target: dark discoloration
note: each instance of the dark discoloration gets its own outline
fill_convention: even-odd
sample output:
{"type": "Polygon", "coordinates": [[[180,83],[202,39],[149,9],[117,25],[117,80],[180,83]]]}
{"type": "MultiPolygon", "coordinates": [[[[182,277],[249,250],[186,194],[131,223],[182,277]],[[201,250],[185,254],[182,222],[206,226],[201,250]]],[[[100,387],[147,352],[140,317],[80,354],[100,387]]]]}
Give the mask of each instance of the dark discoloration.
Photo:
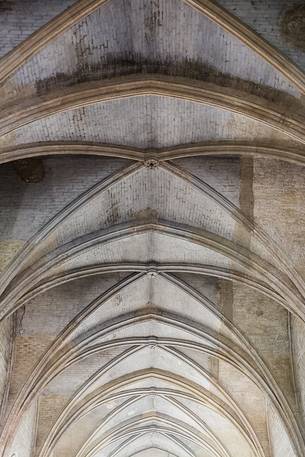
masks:
{"type": "Polygon", "coordinates": [[[285,11],[281,19],[281,29],[282,33],[287,40],[293,45],[301,49],[305,50],[305,5],[303,1],[302,3],[295,6],[285,11]]]}
{"type": "Polygon", "coordinates": [[[14,4],[14,0],[0,0],[0,14],[5,12],[12,11],[13,11],[14,4]]]}
{"type": "Polygon", "coordinates": [[[44,177],[45,173],[43,162],[40,158],[31,158],[29,159],[23,159],[18,161],[14,163],[14,167],[18,176],[26,183],[38,183],[42,181],[44,177]]]}
{"type": "Polygon", "coordinates": [[[163,12],[160,6],[158,1],[151,1],[151,9],[149,9],[148,14],[146,13],[144,18],[145,32],[145,38],[146,46],[153,52],[153,43],[157,33],[158,28],[162,27],[163,23],[163,12]]]}
{"type": "Polygon", "coordinates": [[[126,54],[106,55],[100,62],[93,65],[83,61],[73,73],[68,74],[58,73],[54,76],[36,82],[36,88],[38,95],[42,95],[53,89],[68,87],[81,83],[131,75],[141,75],[156,74],[175,77],[183,77],[194,80],[207,82],[216,84],[220,86],[229,88],[260,97],[272,102],[276,102],[288,106],[293,106],[297,109],[304,109],[303,105],[294,98],[288,94],[268,86],[265,86],[220,72],[214,67],[199,60],[182,59],[168,58],[164,60],[157,60],[145,58],[140,55],[126,54]]]}
{"type": "Polygon", "coordinates": [[[157,223],[159,218],[159,216],[158,211],[149,207],[146,208],[138,212],[134,213],[132,219],[135,220],[140,223],[157,223]]]}

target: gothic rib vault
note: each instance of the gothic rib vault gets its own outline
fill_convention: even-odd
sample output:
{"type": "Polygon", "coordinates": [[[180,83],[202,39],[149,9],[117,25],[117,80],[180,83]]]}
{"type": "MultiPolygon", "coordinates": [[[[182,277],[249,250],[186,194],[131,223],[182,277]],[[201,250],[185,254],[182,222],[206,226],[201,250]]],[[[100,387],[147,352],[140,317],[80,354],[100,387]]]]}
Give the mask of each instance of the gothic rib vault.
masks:
{"type": "Polygon", "coordinates": [[[305,62],[300,35],[304,10],[293,1],[271,0],[105,0],[7,0],[0,3],[0,344],[0,455],[4,457],[305,457],[305,181],[304,174],[305,152],[305,62]]]}

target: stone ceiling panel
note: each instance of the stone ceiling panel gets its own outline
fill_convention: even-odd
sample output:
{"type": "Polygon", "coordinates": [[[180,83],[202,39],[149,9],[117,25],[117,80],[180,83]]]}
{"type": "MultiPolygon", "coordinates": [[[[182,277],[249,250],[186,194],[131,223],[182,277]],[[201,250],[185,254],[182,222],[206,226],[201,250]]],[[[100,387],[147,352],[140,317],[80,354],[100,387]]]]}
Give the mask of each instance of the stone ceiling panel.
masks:
{"type": "Polygon", "coordinates": [[[0,205],[1,209],[0,230],[2,239],[28,240],[41,227],[73,199],[77,197],[90,187],[119,169],[125,166],[127,162],[119,159],[115,161],[105,158],[55,157],[44,159],[45,176],[41,182],[30,185],[24,182],[17,176],[14,168],[11,164],[1,167],[0,188],[0,205]],[[20,205],[22,199],[22,211],[20,205]],[[39,207],[39,212],[35,211],[39,207]],[[12,211],[13,207],[17,211],[12,211]]]}
{"type": "Polygon", "coordinates": [[[272,142],[290,145],[294,143],[289,137],[257,121],[241,115],[221,109],[187,101],[164,97],[152,96],[141,96],[101,103],[62,113],[55,114],[26,126],[20,128],[14,132],[3,137],[3,143],[6,147],[20,144],[47,141],[86,141],[122,145],[140,148],[164,148],[182,144],[209,141],[224,141],[222,140],[272,142]]]}
{"type": "Polygon", "coordinates": [[[303,26],[302,6],[284,16],[291,3],[229,0],[88,0],[53,2],[7,0],[0,7],[0,24],[5,22],[0,53],[21,45],[0,60],[0,96],[3,108],[0,117],[0,162],[5,163],[0,170],[0,321],[0,390],[1,416],[0,454],[4,457],[174,457],[301,457],[305,456],[304,425],[300,414],[304,408],[303,334],[305,285],[303,277],[303,218],[304,113],[305,75],[284,57],[289,56],[302,67],[299,33],[303,26]],[[70,9],[25,41],[32,32],[70,5],[70,9]],[[239,21],[238,17],[255,29],[261,37],[239,21]],[[226,7],[233,17],[218,5],[226,7]]]}
{"type": "Polygon", "coordinates": [[[281,99],[281,91],[298,97],[298,92],[288,80],[262,58],[243,43],[181,0],[144,0],[111,0],[55,39],[20,68],[9,83],[10,87],[17,94],[35,92],[41,93],[53,87],[77,82],[85,80],[105,78],[133,73],[162,73],[198,79],[217,79],[225,85],[237,87],[270,97],[270,90],[274,89],[273,97],[281,99]]]}
{"type": "Polygon", "coordinates": [[[46,9],[45,3],[38,0],[5,0],[1,2],[0,9],[0,57],[2,57],[22,42],[41,27],[43,26],[56,16],[62,13],[65,9],[74,4],[77,0],[53,0],[46,9]]]}
{"type": "Polygon", "coordinates": [[[240,19],[254,30],[283,54],[304,70],[305,66],[304,52],[304,48],[295,45],[294,40],[290,38],[283,33],[283,22],[290,17],[285,18],[288,11],[298,11],[297,7],[301,5],[300,13],[295,15],[294,22],[291,22],[291,26],[292,35],[297,39],[301,32],[300,28],[304,17],[304,10],[302,2],[296,2],[293,0],[268,0],[267,2],[263,0],[218,0],[217,3],[222,6],[240,19]]]}

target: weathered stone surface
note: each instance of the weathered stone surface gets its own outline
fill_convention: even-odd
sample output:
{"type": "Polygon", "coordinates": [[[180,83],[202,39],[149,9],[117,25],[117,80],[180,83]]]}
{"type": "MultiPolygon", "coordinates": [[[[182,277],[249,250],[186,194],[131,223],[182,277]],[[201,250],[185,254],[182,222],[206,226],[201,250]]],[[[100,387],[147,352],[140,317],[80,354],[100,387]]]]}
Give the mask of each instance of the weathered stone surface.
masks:
{"type": "Polygon", "coordinates": [[[41,182],[44,178],[45,172],[42,160],[37,158],[35,159],[24,159],[19,161],[15,163],[15,169],[17,174],[24,182],[29,183],[37,183],[41,182]]]}
{"type": "Polygon", "coordinates": [[[282,32],[292,44],[304,50],[305,48],[305,37],[304,39],[305,31],[305,7],[302,3],[286,11],[282,18],[282,22],[281,26],[282,28],[282,32]]]}
{"type": "Polygon", "coordinates": [[[0,4],[0,54],[21,43],[20,47],[0,61],[1,100],[0,127],[0,388],[1,417],[0,455],[4,457],[190,457],[305,457],[304,255],[305,125],[304,110],[305,76],[268,44],[274,45],[303,64],[303,58],[289,35],[302,33],[301,6],[291,12],[292,2],[219,0],[225,11],[209,0],[92,0],[52,2],[14,0],[0,4]],[[57,31],[48,26],[25,42],[27,36],[74,2],[72,13],[56,18],[57,31]],[[239,22],[238,16],[258,32],[259,36],[239,22]],[[285,21],[287,39],[281,31],[281,17],[285,21]]]}

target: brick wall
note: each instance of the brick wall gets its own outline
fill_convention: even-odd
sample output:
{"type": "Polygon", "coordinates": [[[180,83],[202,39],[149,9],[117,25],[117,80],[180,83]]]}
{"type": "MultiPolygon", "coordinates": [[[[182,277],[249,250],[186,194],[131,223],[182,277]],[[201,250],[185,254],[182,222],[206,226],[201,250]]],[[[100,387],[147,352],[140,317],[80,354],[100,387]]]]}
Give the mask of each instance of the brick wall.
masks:
{"type": "Polygon", "coordinates": [[[42,2],[39,0],[4,0],[0,2],[0,56],[2,57],[34,32],[63,11],[75,2],[75,0],[48,0],[46,9],[46,2],[42,2]]]}

